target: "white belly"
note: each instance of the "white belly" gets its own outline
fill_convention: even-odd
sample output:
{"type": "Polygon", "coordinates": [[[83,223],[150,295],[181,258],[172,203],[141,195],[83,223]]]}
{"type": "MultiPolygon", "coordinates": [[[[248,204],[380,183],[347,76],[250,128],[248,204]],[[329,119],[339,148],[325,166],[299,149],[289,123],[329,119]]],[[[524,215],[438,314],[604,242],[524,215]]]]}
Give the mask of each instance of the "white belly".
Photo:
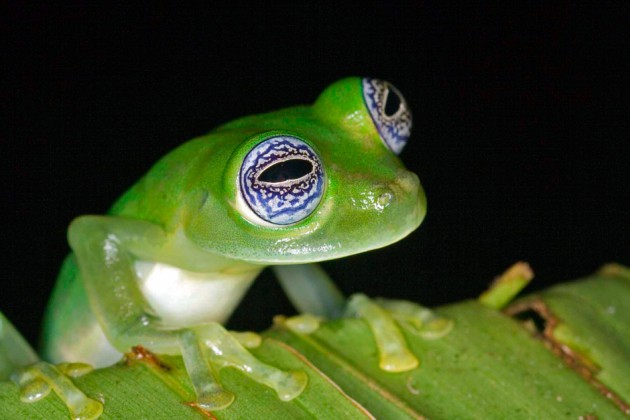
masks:
{"type": "Polygon", "coordinates": [[[141,261],[136,261],[135,268],[138,278],[140,289],[155,313],[166,325],[176,327],[188,327],[209,322],[225,323],[242,298],[254,279],[258,274],[260,270],[255,270],[241,274],[205,273],[189,272],[167,264],[141,261]]]}

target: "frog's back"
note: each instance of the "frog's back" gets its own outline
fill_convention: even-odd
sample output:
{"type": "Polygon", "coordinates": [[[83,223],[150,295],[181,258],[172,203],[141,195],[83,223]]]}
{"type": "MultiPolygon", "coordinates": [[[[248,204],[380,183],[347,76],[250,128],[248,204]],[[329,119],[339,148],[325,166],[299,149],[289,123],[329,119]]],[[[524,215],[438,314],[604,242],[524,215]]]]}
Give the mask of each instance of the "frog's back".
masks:
{"type": "Polygon", "coordinates": [[[109,210],[108,214],[121,216],[148,221],[166,228],[177,223],[182,210],[186,204],[186,197],[193,186],[197,165],[208,154],[213,152],[213,140],[211,136],[207,135],[186,142],[163,157],[151,167],[151,169],[120,197],[109,210]]]}
{"type": "Polygon", "coordinates": [[[123,216],[148,221],[161,226],[169,232],[180,226],[187,210],[196,208],[199,197],[213,199],[218,202],[223,201],[223,190],[222,179],[226,164],[235,150],[244,140],[262,132],[273,130],[286,124],[286,119],[290,119],[294,125],[305,127],[315,124],[310,117],[310,107],[298,106],[268,113],[240,118],[219,127],[207,134],[188,141],[173,150],[153,165],[150,171],[120,197],[110,209],[109,214],[123,216]]]}

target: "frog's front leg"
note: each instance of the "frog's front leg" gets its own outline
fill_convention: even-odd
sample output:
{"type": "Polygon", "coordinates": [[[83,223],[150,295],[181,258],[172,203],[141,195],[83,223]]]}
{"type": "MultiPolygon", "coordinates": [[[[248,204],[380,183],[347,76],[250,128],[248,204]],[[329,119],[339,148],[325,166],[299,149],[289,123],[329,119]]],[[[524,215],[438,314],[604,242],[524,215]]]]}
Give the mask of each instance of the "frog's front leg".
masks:
{"type": "Polygon", "coordinates": [[[134,268],[134,261],[141,259],[147,261],[157,261],[168,257],[163,250],[168,243],[168,237],[160,227],[147,222],[116,217],[100,216],[85,216],[73,221],[69,233],[69,241],[76,254],[81,277],[88,295],[92,309],[111,344],[123,353],[133,346],[140,344],[157,353],[181,354],[197,395],[195,404],[205,409],[216,410],[227,407],[234,400],[234,395],[222,388],[215,374],[220,367],[228,365],[241,369],[253,379],[273,387],[283,399],[296,397],[306,385],[306,377],[285,372],[259,362],[217,323],[212,322],[198,326],[179,326],[165,325],[154,312],[140,289],[134,268]]]}
{"type": "Polygon", "coordinates": [[[372,330],[380,355],[380,367],[384,370],[394,372],[406,371],[415,368],[418,364],[416,357],[411,353],[401,332],[391,315],[363,295],[354,295],[345,305],[343,296],[323,269],[315,263],[289,266],[275,266],[274,270],[283,288],[296,308],[301,312],[311,313],[315,315],[333,319],[345,316],[357,316],[365,320],[372,330]]]}
{"type": "Polygon", "coordinates": [[[380,359],[379,365],[382,370],[393,372],[403,372],[416,368],[419,363],[417,358],[409,349],[401,330],[395,322],[394,318],[386,311],[366,296],[361,294],[356,294],[351,297],[348,303],[346,316],[356,316],[366,321],[370,328],[374,336],[379,353],[380,359]]]}
{"type": "Polygon", "coordinates": [[[330,278],[326,272],[317,264],[299,264],[295,265],[283,265],[273,266],[274,273],[287,296],[295,308],[302,313],[306,313],[330,319],[335,319],[343,316],[345,304],[345,297],[330,278]]]}
{"type": "Polygon", "coordinates": [[[275,266],[274,270],[283,288],[298,311],[309,313],[322,317],[333,319],[343,316],[363,318],[371,329],[379,352],[379,365],[381,369],[391,372],[402,372],[416,368],[420,362],[409,349],[398,323],[404,323],[413,327],[413,332],[424,338],[438,338],[448,333],[452,327],[452,322],[437,316],[430,310],[414,303],[398,300],[377,299],[373,300],[362,294],[354,294],[345,305],[343,296],[326,273],[316,263],[290,266],[275,266]]]}
{"type": "Polygon", "coordinates": [[[254,380],[275,390],[279,398],[284,401],[288,401],[298,396],[304,389],[307,383],[307,375],[302,371],[286,372],[261,362],[248,352],[234,334],[227,332],[221,325],[214,323],[192,328],[198,338],[202,340],[212,353],[210,359],[212,365],[217,370],[224,367],[233,367],[245,373],[254,380]]]}
{"type": "Polygon", "coordinates": [[[254,380],[274,389],[281,400],[288,401],[298,396],[305,388],[307,381],[306,373],[300,372],[286,372],[261,362],[249,353],[234,336],[217,323],[211,323],[181,331],[181,348],[186,368],[197,394],[197,399],[194,404],[206,410],[217,410],[228,407],[234,400],[234,395],[228,391],[222,389],[217,379],[208,372],[218,371],[224,367],[233,367],[243,372],[254,380]],[[206,358],[206,348],[210,350],[210,356],[206,358]]]}
{"type": "Polygon", "coordinates": [[[419,364],[418,360],[408,347],[399,325],[404,325],[409,327],[408,331],[424,339],[437,339],[444,336],[450,332],[453,326],[453,321],[438,315],[430,309],[409,301],[385,299],[381,298],[371,299],[362,294],[354,294],[349,300],[347,307],[347,315],[360,317],[367,322],[374,336],[380,356],[380,364],[381,369],[392,372],[403,372],[416,368],[419,364]]]}

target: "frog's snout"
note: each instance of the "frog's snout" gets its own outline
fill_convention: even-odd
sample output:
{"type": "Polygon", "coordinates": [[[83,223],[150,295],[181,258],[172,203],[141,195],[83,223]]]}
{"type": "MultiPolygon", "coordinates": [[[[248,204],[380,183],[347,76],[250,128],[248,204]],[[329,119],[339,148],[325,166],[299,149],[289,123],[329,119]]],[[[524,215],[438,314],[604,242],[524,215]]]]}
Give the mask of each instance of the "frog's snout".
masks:
{"type": "Polygon", "coordinates": [[[420,187],[420,182],[418,177],[415,173],[405,170],[400,170],[396,179],[395,184],[399,187],[403,194],[412,194],[417,195],[419,191],[420,187]]]}
{"type": "Polygon", "coordinates": [[[404,170],[402,170],[397,173],[395,178],[386,183],[376,185],[371,188],[371,192],[363,196],[371,196],[371,205],[364,207],[375,209],[380,212],[385,210],[405,213],[412,212],[416,213],[420,210],[416,207],[420,206],[419,199],[421,189],[418,177],[414,173],[404,170]]]}
{"type": "Polygon", "coordinates": [[[413,221],[416,226],[420,224],[426,213],[426,200],[422,186],[418,177],[415,173],[402,169],[399,172],[393,185],[393,189],[395,192],[395,198],[401,205],[400,209],[406,212],[406,217],[413,221]]]}
{"type": "Polygon", "coordinates": [[[394,205],[418,201],[417,200],[420,189],[420,184],[419,179],[414,173],[401,169],[393,180],[386,184],[382,184],[376,189],[379,190],[375,196],[375,204],[377,209],[381,210],[387,208],[390,204],[394,205]]]}

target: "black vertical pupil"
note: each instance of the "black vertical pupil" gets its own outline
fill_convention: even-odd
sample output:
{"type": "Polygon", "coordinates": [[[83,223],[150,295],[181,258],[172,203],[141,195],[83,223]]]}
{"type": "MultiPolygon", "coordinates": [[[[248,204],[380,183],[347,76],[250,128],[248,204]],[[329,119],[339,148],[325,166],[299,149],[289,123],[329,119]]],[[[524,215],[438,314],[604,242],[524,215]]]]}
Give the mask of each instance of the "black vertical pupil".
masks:
{"type": "Polygon", "coordinates": [[[388,89],[386,100],[384,108],[384,112],[385,116],[390,117],[396,114],[398,111],[402,102],[399,96],[394,90],[388,89]]]}
{"type": "Polygon", "coordinates": [[[263,182],[274,183],[278,183],[289,180],[298,179],[308,174],[312,171],[313,167],[312,163],[303,159],[291,159],[274,164],[267,168],[259,175],[258,180],[263,182]]]}

